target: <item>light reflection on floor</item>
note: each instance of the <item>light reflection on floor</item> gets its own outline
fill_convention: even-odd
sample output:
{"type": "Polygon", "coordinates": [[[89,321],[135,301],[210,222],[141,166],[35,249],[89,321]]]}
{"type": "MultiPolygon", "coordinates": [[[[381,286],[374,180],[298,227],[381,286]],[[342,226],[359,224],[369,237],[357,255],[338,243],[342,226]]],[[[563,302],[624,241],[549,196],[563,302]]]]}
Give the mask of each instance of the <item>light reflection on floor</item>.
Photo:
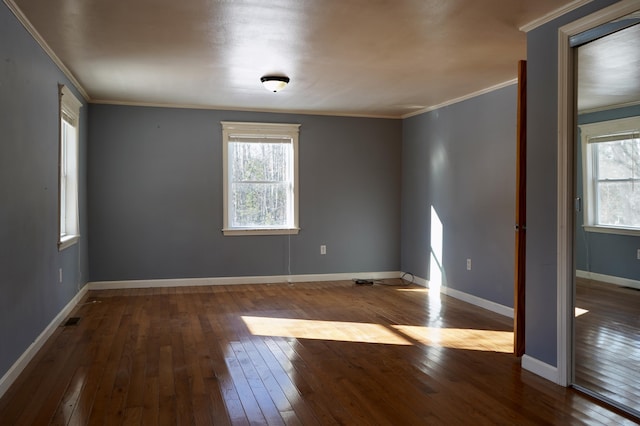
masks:
{"type": "Polygon", "coordinates": [[[331,321],[310,320],[300,319],[241,316],[251,333],[255,335],[266,336],[292,337],[297,338],[334,341],[404,345],[411,345],[409,341],[391,330],[379,324],[331,321]]]}
{"type": "Polygon", "coordinates": [[[578,317],[589,312],[588,310],[582,308],[576,307],[575,308],[575,317],[578,317]]]}
{"type": "Polygon", "coordinates": [[[498,352],[507,353],[513,352],[513,332],[507,331],[486,330],[451,328],[430,327],[401,325],[392,326],[412,339],[429,346],[437,346],[455,349],[498,352]]]}
{"type": "Polygon", "coordinates": [[[408,292],[423,293],[427,294],[429,290],[427,288],[421,287],[400,287],[402,288],[397,288],[396,291],[403,292],[408,292]]]}
{"type": "Polygon", "coordinates": [[[283,318],[258,317],[254,316],[241,316],[252,335],[349,342],[401,345],[410,345],[416,342],[422,344],[434,347],[443,347],[457,349],[511,353],[513,349],[513,333],[509,331],[483,330],[402,325],[395,325],[385,326],[380,324],[283,318]]]}

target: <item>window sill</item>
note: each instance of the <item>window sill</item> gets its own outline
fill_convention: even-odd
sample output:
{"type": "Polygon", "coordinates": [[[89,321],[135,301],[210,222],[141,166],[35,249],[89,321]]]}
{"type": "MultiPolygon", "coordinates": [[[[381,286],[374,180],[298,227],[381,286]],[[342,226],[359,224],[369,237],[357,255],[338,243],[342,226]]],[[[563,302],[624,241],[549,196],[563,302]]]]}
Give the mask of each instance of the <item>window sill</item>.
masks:
{"type": "Polygon", "coordinates": [[[238,236],[261,235],[298,235],[300,228],[293,228],[273,229],[275,228],[267,229],[262,229],[258,228],[252,229],[247,229],[238,228],[234,229],[223,229],[222,231],[224,236],[238,236]]]}
{"type": "Polygon", "coordinates": [[[611,226],[604,226],[584,225],[583,228],[586,232],[592,232],[613,234],[624,235],[636,236],[640,236],[640,229],[628,228],[617,227],[611,226]]]}
{"type": "Polygon", "coordinates": [[[79,235],[69,235],[71,236],[66,236],[59,239],[58,244],[58,251],[61,251],[75,244],[79,241],[79,235]]]}

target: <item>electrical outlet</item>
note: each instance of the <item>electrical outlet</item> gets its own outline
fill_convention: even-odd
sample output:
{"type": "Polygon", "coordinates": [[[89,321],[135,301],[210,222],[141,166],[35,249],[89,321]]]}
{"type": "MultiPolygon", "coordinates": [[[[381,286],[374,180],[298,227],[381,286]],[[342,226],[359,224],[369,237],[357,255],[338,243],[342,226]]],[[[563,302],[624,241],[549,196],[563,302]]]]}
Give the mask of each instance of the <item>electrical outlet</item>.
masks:
{"type": "Polygon", "coordinates": [[[471,263],[471,259],[467,259],[466,264],[466,266],[467,270],[471,270],[472,268],[471,263]]]}
{"type": "Polygon", "coordinates": [[[320,254],[322,255],[326,255],[326,245],[321,245],[320,248],[320,254]]]}
{"type": "Polygon", "coordinates": [[[63,272],[62,268],[59,268],[59,283],[62,283],[63,279],[63,272]]]}

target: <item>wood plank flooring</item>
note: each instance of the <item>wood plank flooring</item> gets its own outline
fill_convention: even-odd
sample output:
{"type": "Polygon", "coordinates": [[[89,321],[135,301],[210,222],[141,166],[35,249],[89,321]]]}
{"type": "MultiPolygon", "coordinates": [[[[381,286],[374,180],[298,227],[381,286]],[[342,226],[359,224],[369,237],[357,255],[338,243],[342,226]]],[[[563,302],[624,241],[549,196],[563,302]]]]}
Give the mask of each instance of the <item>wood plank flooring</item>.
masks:
{"type": "Polygon", "coordinates": [[[577,278],[576,283],[576,306],[587,311],[577,317],[575,325],[576,339],[575,371],[576,383],[600,394],[614,401],[640,412],[640,291],[601,282],[577,278]]]}
{"type": "Polygon", "coordinates": [[[81,318],[77,325],[59,328],[0,401],[0,425],[95,425],[191,425],[455,425],[628,424],[632,422],[571,389],[560,387],[521,369],[519,360],[512,355],[512,320],[443,295],[430,295],[423,287],[400,285],[355,286],[352,282],[194,287],[91,291],[70,316],[81,318]]]}

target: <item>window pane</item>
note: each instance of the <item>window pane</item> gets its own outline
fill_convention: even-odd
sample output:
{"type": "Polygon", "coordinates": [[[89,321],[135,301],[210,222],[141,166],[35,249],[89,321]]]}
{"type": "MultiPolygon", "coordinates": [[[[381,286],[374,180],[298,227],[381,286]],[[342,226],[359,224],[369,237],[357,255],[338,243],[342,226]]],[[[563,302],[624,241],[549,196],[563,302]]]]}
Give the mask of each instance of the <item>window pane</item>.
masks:
{"type": "Polygon", "coordinates": [[[290,226],[290,218],[288,206],[288,202],[291,185],[287,183],[235,183],[231,185],[232,194],[231,205],[231,225],[234,227],[285,227],[290,226]]]}
{"type": "Polygon", "coordinates": [[[627,140],[599,143],[596,144],[598,167],[598,180],[615,179],[623,179],[638,178],[640,170],[640,163],[638,156],[640,153],[640,140],[637,139],[633,140],[627,140]]]}
{"type": "Polygon", "coordinates": [[[634,227],[640,228],[640,181],[628,181],[624,182],[598,182],[598,224],[603,225],[634,227]]]}
{"type": "Polygon", "coordinates": [[[300,124],[226,122],[222,123],[225,177],[224,198],[224,235],[292,234],[298,232],[297,191],[297,151],[300,124]]]}
{"type": "Polygon", "coordinates": [[[229,159],[231,167],[231,179],[233,182],[252,181],[265,181],[269,182],[280,181],[288,181],[290,178],[290,157],[292,148],[291,144],[275,143],[277,144],[263,143],[229,143],[229,159]]]}
{"type": "Polygon", "coordinates": [[[60,236],[65,236],[67,233],[67,223],[68,197],[67,193],[68,189],[68,183],[69,151],[69,146],[72,142],[71,137],[73,133],[73,128],[64,117],[61,121],[61,134],[60,149],[61,153],[60,166],[60,236]]]}

